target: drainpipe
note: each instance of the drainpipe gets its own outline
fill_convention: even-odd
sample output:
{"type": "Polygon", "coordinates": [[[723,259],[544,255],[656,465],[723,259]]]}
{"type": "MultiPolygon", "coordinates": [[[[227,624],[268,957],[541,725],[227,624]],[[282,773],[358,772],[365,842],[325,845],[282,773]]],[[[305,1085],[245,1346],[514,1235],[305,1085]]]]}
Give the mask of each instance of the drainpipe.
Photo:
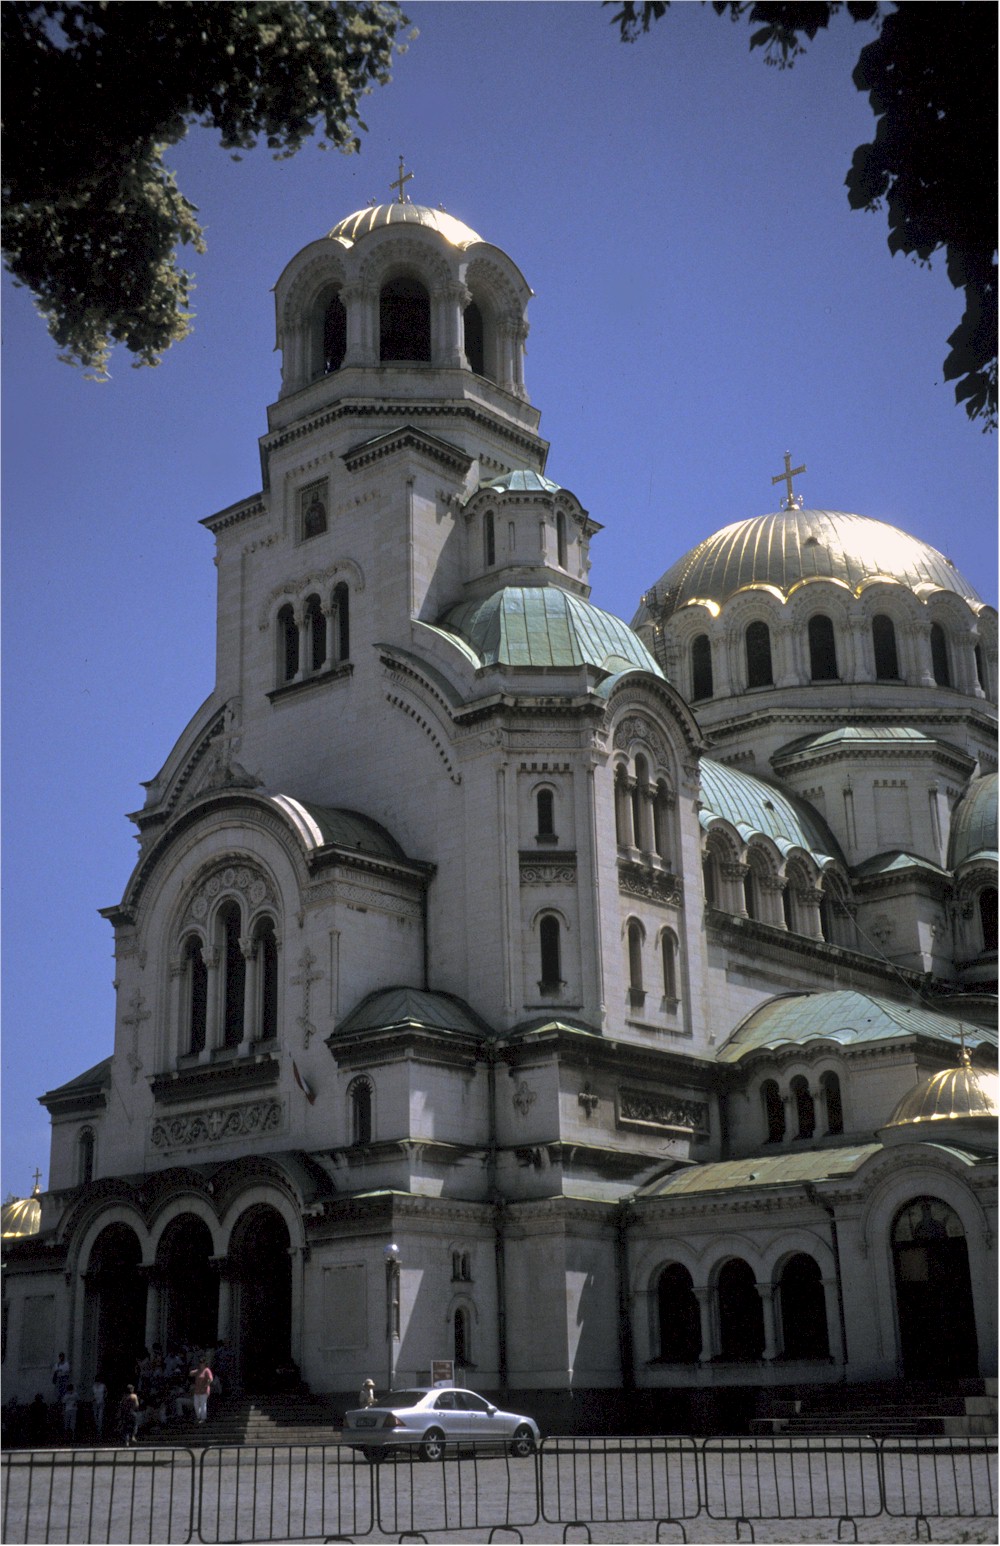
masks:
{"type": "Polygon", "coordinates": [[[493,1041],[486,1047],[488,1092],[487,1188],[493,1211],[494,1249],[496,1284],[497,1322],[497,1365],[501,1396],[506,1402],[508,1377],[505,1254],[505,1217],[506,1205],[497,1185],[497,1138],[496,1093],[497,1049],[493,1041]]]}
{"type": "Polygon", "coordinates": [[[625,1197],[617,1205],[615,1227],[615,1246],[618,1299],[619,1345],[622,1389],[632,1395],[635,1390],[634,1355],[629,1288],[629,1268],[627,1231],[631,1218],[631,1200],[625,1197]]]}
{"type": "Polygon", "coordinates": [[[841,1373],[841,1381],[846,1380],[848,1357],[848,1348],[838,1236],[835,1208],[818,1193],[816,1186],[812,1183],[805,1183],[804,1192],[810,1203],[822,1209],[829,1216],[832,1253],[834,1258],[836,1277],[838,1311],[844,1362],[841,1373]]]}

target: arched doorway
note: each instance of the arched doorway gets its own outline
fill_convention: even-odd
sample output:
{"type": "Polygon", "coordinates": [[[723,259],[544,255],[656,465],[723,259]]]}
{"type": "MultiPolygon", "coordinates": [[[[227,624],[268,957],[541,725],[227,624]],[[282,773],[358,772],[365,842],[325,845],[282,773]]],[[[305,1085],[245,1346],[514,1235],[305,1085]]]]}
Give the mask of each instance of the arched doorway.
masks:
{"type": "Polygon", "coordinates": [[[660,1274],[657,1284],[657,1302],[659,1337],[659,1356],[663,1361],[690,1363],[697,1361],[702,1351],[700,1312],[689,1271],[681,1263],[670,1263],[660,1274]]]}
{"type": "Polygon", "coordinates": [[[248,1392],[268,1393],[286,1383],[291,1353],[291,1264],[289,1231],[282,1217],[273,1207],[258,1203],[241,1215],[233,1231],[229,1254],[229,1266],[235,1297],[234,1318],[241,1385],[248,1392]]]}
{"type": "Polygon", "coordinates": [[[86,1315],[94,1374],[102,1373],[112,1403],[118,1400],[126,1384],[134,1381],[136,1366],[144,1347],[146,1300],[146,1283],[140,1268],[142,1252],[138,1238],[131,1227],[121,1221],[108,1225],[100,1232],[91,1251],[86,1276],[86,1315]]]}
{"type": "Polygon", "coordinates": [[[737,1257],[726,1262],[719,1272],[717,1291],[721,1356],[725,1359],[735,1361],[758,1361],[762,1356],[765,1342],[762,1301],[757,1290],[755,1276],[748,1263],[737,1257]]]}
{"type": "Polygon", "coordinates": [[[797,1253],[787,1261],[781,1273],[779,1284],[780,1318],[784,1357],[813,1359],[828,1357],[830,1352],[825,1293],[820,1268],[814,1259],[805,1253],[797,1253]]]}
{"type": "Polygon", "coordinates": [[[214,1251],[211,1233],[203,1220],[188,1213],[176,1218],[168,1225],[161,1239],[157,1261],[163,1299],[163,1331],[167,1345],[185,1345],[194,1351],[212,1348],[217,1341],[219,1285],[218,1276],[210,1261],[214,1251]]]}
{"type": "Polygon", "coordinates": [[[962,1223],[955,1211],[939,1199],[925,1195],[906,1204],[895,1217],[892,1235],[900,1345],[904,1375],[908,1378],[958,1378],[976,1375],[978,1371],[978,1351],[967,1247],[962,1223]]]}

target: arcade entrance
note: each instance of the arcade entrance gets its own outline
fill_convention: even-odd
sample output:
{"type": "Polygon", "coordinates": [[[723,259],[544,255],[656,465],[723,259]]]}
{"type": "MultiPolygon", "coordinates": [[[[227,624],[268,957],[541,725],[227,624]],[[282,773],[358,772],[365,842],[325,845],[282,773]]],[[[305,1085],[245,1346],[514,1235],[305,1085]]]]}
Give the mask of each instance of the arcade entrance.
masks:
{"type": "Polygon", "coordinates": [[[91,1251],[85,1281],[85,1345],[89,1348],[94,1374],[102,1374],[109,1392],[109,1402],[117,1402],[127,1383],[134,1382],[144,1340],[147,1286],[140,1269],[141,1249],[137,1236],[128,1225],[118,1222],[109,1225],[99,1234],[91,1251]]]}
{"type": "Polygon", "coordinates": [[[229,1245],[229,1268],[234,1290],[234,1323],[241,1383],[247,1393],[270,1393],[288,1383],[291,1347],[291,1271],[290,1240],[287,1226],[278,1211],[265,1204],[257,1204],[239,1218],[229,1245]]]}
{"type": "Polygon", "coordinates": [[[909,1379],[963,1378],[978,1374],[978,1352],[968,1255],[963,1226],[955,1211],[939,1199],[925,1196],[908,1203],[896,1217],[892,1237],[900,1343],[904,1376],[909,1379]]]}

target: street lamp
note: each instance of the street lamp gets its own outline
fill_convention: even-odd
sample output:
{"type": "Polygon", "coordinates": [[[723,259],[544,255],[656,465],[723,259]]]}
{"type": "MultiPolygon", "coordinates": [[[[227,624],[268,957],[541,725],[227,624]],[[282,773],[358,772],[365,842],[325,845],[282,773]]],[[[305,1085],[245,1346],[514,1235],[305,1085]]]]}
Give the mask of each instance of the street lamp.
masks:
{"type": "Polygon", "coordinates": [[[396,1346],[400,1335],[400,1252],[397,1244],[391,1243],[384,1247],[386,1282],[386,1330],[387,1352],[387,1388],[391,1391],[395,1381],[396,1346]]]}

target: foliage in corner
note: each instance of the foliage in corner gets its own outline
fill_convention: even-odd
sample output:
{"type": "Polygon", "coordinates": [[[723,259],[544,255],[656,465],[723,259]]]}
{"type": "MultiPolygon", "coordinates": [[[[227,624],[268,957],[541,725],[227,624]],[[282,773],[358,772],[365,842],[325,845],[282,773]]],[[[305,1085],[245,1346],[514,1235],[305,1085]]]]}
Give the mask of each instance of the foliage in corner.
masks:
{"type": "Polygon", "coordinates": [[[123,344],[138,365],[156,365],[167,348],[190,332],[192,275],[177,266],[178,247],[205,250],[197,213],[163,162],[163,152],[197,124],[218,130],[221,145],[236,155],[263,140],[277,157],[292,156],[319,127],[323,143],[349,153],[359,148],[359,98],[388,80],[398,33],[409,24],[396,3],[327,4],[306,0],[192,5],[163,0],[77,4],[6,2],[0,15],[6,69],[2,182],[2,236],[5,266],[32,293],[64,360],[104,375],[113,345],[123,344]]]}
{"type": "MultiPolygon", "coordinates": [[[[767,63],[787,69],[839,10],[878,29],[878,36],[862,49],[852,77],[857,90],[867,92],[877,122],[874,141],[857,147],[845,182],[851,208],[887,211],[889,248],[923,264],[943,253],[949,280],[965,294],[965,314],[950,338],[943,378],[956,381],[955,398],[985,430],[997,427],[997,128],[996,95],[997,33],[995,7],[972,0],[957,0],[947,5],[904,2],[885,12],[875,3],[766,4],[743,0],[712,0],[715,13],[757,24],[749,39],[751,48],[764,48],[767,63]]],[[[632,42],[664,16],[671,0],[626,1],[612,18],[623,41],[632,42]]]]}

